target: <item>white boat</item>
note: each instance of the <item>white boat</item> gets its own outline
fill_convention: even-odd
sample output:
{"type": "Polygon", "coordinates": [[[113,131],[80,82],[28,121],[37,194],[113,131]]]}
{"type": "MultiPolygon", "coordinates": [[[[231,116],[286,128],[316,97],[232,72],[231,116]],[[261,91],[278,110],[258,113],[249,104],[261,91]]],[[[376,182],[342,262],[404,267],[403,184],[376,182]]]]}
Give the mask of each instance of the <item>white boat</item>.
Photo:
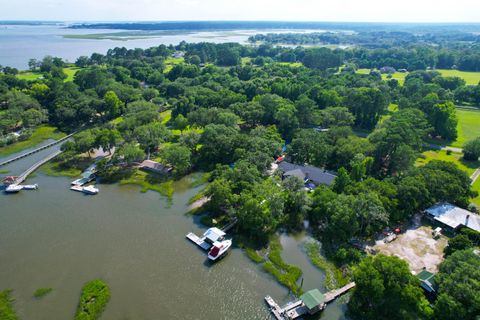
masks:
{"type": "Polygon", "coordinates": [[[230,248],[232,244],[232,240],[223,240],[225,241],[218,242],[218,241],[213,243],[213,245],[208,254],[208,259],[212,261],[214,261],[218,260],[224,256],[228,253],[228,249],[230,248]]]}
{"type": "Polygon", "coordinates": [[[23,189],[28,190],[34,190],[38,189],[38,184],[34,184],[32,185],[23,185],[23,189]]]}
{"type": "Polygon", "coordinates": [[[98,193],[99,191],[99,189],[94,187],[95,186],[91,185],[89,186],[83,187],[82,190],[83,193],[88,194],[94,195],[98,193]]]}
{"type": "Polygon", "coordinates": [[[10,184],[12,185],[7,186],[5,190],[6,193],[14,193],[18,192],[23,189],[23,186],[14,184],[10,184]]]}

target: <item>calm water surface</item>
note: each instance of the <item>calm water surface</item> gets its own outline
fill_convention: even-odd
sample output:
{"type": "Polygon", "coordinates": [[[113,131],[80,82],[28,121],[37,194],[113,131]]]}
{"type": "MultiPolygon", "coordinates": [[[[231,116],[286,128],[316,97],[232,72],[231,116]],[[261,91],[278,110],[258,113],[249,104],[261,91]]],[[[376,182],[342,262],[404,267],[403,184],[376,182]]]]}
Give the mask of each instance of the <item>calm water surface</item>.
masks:
{"type": "MultiPolygon", "coordinates": [[[[73,319],[82,285],[87,281],[97,278],[105,279],[111,287],[111,299],[101,319],[105,320],[144,319],[271,319],[263,300],[267,293],[282,303],[291,299],[287,290],[246,257],[240,249],[234,249],[219,263],[212,265],[206,262],[206,254],[185,239],[185,234],[191,231],[199,233],[206,230],[190,216],[185,215],[188,199],[200,190],[189,187],[190,179],[184,179],[176,184],[177,192],[170,203],[154,192],[140,193],[136,186],[100,185],[100,193],[96,196],[86,196],[68,189],[71,179],[45,176],[40,172],[27,181],[41,185],[38,191],[24,191],[14,195],[0,194],[0,289],[14,288],[15,307],[21,319],[37,320],[73,319]],[[31,297],[38,287],[52,287],[54,291],[39,301],[31,297]]],[[[313,267],[302,250],[305,235],[293,236],[282,235],[281,240],[284,250],[282,254],[286,261],[300,266],[304,272],[304,289],[317,287],[323,290],[323,274],[313,267]]],[[[328,307],[320,318],[330,320],[343,319],[344,305],[337,302],[328,307]]],[[[9,169],[12,174],[18,174],[43,155],[38,154],[1,168],[9,169]]]]}

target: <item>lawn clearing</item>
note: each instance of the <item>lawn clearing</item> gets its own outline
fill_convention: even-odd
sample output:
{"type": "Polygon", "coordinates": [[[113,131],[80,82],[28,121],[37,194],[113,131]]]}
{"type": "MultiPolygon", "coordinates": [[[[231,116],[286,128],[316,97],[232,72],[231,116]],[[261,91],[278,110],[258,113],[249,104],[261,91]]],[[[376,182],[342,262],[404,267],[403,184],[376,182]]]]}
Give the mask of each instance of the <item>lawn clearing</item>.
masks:
{"type": "MultiPolygon", "coordinates": [[[[409,73],[395,72],[395,73],[390,75],[393,77],[389,78],[389,74],[383,74],[381,75],[383,80],[387,80],[394,79],[398,80],[400,85],[403,85],[405,81],[405,79],[408,74],[409,73]]],[[[365,68],[361,68],[363,69],[357,69],[356,73],[359,74],[370,74],[371,70],[372,69],[365,68]]]]}
{"type": "Polygon", "coordinates": [[[0,147],[0,157],[6,156],[15,153],[22,151],[24,149],[30,148],[48,139],[53,139],[57,140],[65,136],[66,134],[62,132],[58,131],[58,129],[54,127],[45,125],[46,126],[41,126],[35,129],[31,137],[24,141],[20,141],[4,147],[0,147]]]}
{"type": "Polygon", "coordinates": [[[22,71],[15,76],[20,80],[33,81],[37,80],[43,77],[43,74],[39,72],[23,71],[22,71]]]}
{"type": "Polygon", "coordinates": [[[172,70],[175,65],[183,63],[185,61],[183,57],[181,58],[177,58],[169,57],[164,60],[164,62],[165,66],[164,73],[167,73],[172,70]]]}
{"type": "Polygon", "coordinates": [[[409,265],[411,270],[418,273],[424,268],[429,271],[435,273],[438,271],[438,266],[443,260],[443,251],[447,244],[447,238],[443,236],[436,240],[432,238],[432,228],[429,226],[415,226],[397,237],[397,239],[390,243],[386,243],[382,240],[378,240],[373,248],[379,253],[391,256],[396,256],[406,261],[409,265]]]}
{"type": "Polygon", "coordinates": [[[63,81],[66,82],[73,81],[75,74],[82,68],[74,67],[65,67],[67,68],[63,68],[63,72],[67,75],[67,78],[63,81]]]}
{"type": "MultiPolygon", "coordinates": [[[[43,74],[41,72],[35,71],[36,72],[28,71],[22,71],[16,75],[17,78],[22,80],[33,81],[38,80],[43,78],[43,74]]],[[[67,75],[67,78],[63,81],[66,82],[73,81],[74,79],[74,75],[82,68],[71,66],[73,67],[67,67],[63,68],[63,72],[67,75]]]]}
{"type": "Polygon", "coordinates": [[[472,202],[478,206],[480,210],[480,178],[477,178],[477,179],[473,185],[472,188],[472,190],[477,191],[479,195],[475,198],[472,199],[472,202]]]}
{"type": "Polygon", "coordinates": [[[463,153],[452,152],[448,155],[446,150],[439,150],[437,151],[429,150],[422,153],[423,157],[417,159],[415,165],[418,166],[424,165],[433,160],[439,160],[449,162],[456,164],[458,168],[465,172],[470,176],[480,165],[480,161],[467,161],[463,160],[463,153]]]}
{"type": "Polygon", "coordinates": [[[463,71],[455,70],[437,69],[436,71],[440,72],[443,77],[459,77],[465,80],[467,85],[475,85],[479,84],[480,80],[480,72],[467,72],[463,71]]]}
{"type": "Polygon", "coordinates": [[[480,108],[464,107],[457,107],[456,112],[458,120],[457,130],[458,132],[458,136],[456,141],[452,143],[452,146],[457,147],[463,147],[463,144],[468,141],[480,136],[480,108]]]}

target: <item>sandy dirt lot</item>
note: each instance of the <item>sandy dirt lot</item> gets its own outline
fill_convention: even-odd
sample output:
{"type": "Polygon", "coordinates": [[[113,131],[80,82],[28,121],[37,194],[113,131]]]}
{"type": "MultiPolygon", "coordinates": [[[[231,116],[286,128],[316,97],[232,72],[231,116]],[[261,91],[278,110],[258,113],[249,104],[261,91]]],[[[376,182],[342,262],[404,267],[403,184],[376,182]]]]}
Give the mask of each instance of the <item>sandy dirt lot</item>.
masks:
{"type": "Polygon", "coordinates": [[[377,252],[387,255],[395,255],[407,261],[411,269],[417,273],[425,267],[429,271],[434,273],[438,271],[438,266],[443,260],[443,251],[447,244],[447,238],[443,236],[436,240],[432,236],[432,228],[427,226],[418,226],[408,230],[404,233],[398,236],[397,239],[390,243],[386,243],[382,240],[378,240],[373,247],[377,252]]]}

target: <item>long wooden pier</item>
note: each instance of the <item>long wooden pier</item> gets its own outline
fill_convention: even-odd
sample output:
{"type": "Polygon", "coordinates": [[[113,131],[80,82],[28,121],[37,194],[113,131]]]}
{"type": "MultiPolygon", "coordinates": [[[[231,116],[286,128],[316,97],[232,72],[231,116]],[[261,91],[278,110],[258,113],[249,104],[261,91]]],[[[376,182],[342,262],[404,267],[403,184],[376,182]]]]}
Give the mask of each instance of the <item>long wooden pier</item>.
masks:
{"type": "Polygon", "coordinates": [[[338,297],[344,294],[350,290],[351,289],[355,287],[355,282],[351,282],[349,283],[343,287],[329,292],[324,295],[325,297],[325,303],[327,304],[334,300],[338,297]]]}
{"type": "Polygon", "coordinates": [[[49,155],[36,163],[29,168],[19,176],[16,178],[14,184],[19,184],[24,181],[27,177],[41,166],[44,164],[57,156],[63,152],[59,150],[49,155]]]}
{"type": "Polygon", "coordinates": [[[21,159],[41,151],[49,148],[66,140],[78,132],[74,132],[60,139],[35,149],[22,154],[10,159],[0,162],[0,166],[3,166],[21,159]]]}

